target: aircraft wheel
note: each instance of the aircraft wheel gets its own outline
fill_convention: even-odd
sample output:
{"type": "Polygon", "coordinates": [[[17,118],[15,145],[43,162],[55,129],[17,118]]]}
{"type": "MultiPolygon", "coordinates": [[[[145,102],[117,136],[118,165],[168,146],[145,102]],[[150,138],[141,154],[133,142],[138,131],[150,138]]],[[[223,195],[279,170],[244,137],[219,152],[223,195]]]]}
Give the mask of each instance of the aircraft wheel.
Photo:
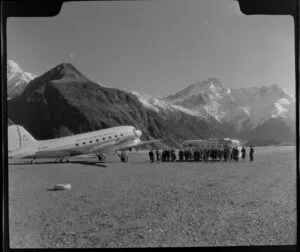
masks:
{"type": "Polygon", "coordinates": [[[98,160],[100,161],[104,161],[105,160],[105,156],[103,155],[98,155],[98,160]]]}
{"type": "Polygon", "coordinates": [[[35,164],[36,158],[34,158],[31,160],[31,164],[35,164]]]}
{"type": "Polygon", "coordinates": [[[127,162],[128,161],[128,157],[126,156],[121,156],[121,161],[123,162],[127,162]]]}

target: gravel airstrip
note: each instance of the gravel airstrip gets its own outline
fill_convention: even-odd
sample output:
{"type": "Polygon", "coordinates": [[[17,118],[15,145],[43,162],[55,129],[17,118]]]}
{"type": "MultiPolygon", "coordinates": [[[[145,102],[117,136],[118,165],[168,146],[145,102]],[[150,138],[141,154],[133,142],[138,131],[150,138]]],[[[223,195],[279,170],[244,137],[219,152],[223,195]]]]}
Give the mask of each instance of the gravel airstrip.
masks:
{"type": "Polygon", "coordinates": [[[53,163],[53,160],[37,160],[36,165],[28,164],[28,160],[9,160],[9,223],[11,248],[66,248],[133,247],[219,246],[270,245],[294,245],[296,241],[296,156],[295,147],[255,148],[255,160],[251,163],[248,157],[245,162],[223,162],[195,163],[191,162],[161,163],[150,163],[146,152],[129,153],[129,163],[121,163],[117,157],[108,155],[106,163],[99,163],[96,158],[71,158],[69,163],[53,163]],[[71,189],[59,191],[52,189],[57,184],[67,184],[71,184],[71,189]]]}

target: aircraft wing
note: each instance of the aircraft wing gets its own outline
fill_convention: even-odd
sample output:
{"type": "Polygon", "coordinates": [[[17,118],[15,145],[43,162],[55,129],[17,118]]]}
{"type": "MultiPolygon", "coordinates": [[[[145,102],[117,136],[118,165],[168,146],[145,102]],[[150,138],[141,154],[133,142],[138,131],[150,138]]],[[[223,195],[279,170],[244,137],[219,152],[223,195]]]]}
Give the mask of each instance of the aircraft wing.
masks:
{"type": "Polygon", "coordinates": [[[142,141],[138,143],[132,143],[128,144],[125,146],[120,147],[118,150],[125,150],[133,148],[137,148],[148,144],[156,143],[166,140],[164,139],[154,139],[156,140],[142,141]]]}

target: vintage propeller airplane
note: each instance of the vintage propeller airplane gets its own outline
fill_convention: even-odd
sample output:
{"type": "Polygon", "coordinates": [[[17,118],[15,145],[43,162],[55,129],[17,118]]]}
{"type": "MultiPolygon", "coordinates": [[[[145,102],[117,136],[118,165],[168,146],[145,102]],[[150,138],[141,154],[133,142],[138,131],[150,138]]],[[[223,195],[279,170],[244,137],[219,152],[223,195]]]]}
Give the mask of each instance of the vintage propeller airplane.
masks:
{"type": "Polygon", "coordinates": [[[104,153],[115,152],[120,158],[121,162],[128,162],[128,157],[125,151],[144,145],[162,141],[162,139],[159,139],[147,141],[141,141],[140,136],[141,138],[142,133],[141,131],[132,126],[121,126],[70,136],[47,140],[36,140],[26,129],[19,125],[10,125],[8,128],[8,158],[32,158],[31,163],[33,164],[37,158],[56,158],[54,162],[62,162],[65,158],[67,162],[69,162],[68,157],[72,156],[95,153],[100,161],[104,161],[105,159],[104,153]]]}

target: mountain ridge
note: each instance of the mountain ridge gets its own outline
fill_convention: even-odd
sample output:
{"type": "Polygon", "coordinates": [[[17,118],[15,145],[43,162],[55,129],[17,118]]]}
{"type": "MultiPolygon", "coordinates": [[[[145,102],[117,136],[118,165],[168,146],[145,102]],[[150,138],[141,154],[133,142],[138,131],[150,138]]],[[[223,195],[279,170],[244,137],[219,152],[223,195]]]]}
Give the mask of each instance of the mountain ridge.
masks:
{"type": "MultiPolygon", "coordinates": [[[[162,97],[155,97],[145,94],[141,94],[135,91],[128,92],[108,87],[90,80],[79,71],[71,63],[61,63],[28,83],[21,94],[8,101],[9,115],[11,120],[24,125],[34,132],[37,138],[43,139],[70,134],[76,134],[84,131],[95,130],[119,125],[130,124],[139,128],[144,132],[143,138],[147,139],[156,138],[168,138],[171,145],[177,145],[180,141],[185,139],[213,137],[237,137],[250,140],[252,132],[254,137],[263,137],[266,130],[274,124],[276,129],[269,137],[278,137],[278,133],[284,131],[288,133],[281,140],[292,140],[294,135],[293,126],[293,103],[295,99],[277,85],[268,87],[254,88],[247,89],[243,88],[235,90],[224,87],[218,79],[213,78],[200,82],[196,82],[173,95],[162,97]],[[247,102],[265,99],[269,95],[277,94],[276,99],[271,100],[266,108],[271,107],[268,116],[258,124],[254,126],[251,116],[252,108],[237,102],[240,93],[248,98],[247,102]],[[43,127],[38,127],[37,117],[42,123],[43,127]],[[252,92],[252,98],[247,94],[252,92]],[[194,87],[200,92],[195,92],[194,87]],[[21,115],[18,111],[23,111],[21,115]]],[[[242,96],[241,100],[245,101],[242,96]]]]}
{"type": "MultiPolygon", "coordinates": [[[[187,109],[191,113],[207,117],[211,116],[220,122],[225,122],[229,123],[236,122],[236,131],[241,131],[241,128],[245,121],[248,121],[248,126],[253,129],[271,118],[281,117],[288,121],[295,122],[295,98],[277,85],[272,85],[268,87],[256,87],[235,89],[225,88],[217,78],[210,78],[201,82],[197,82],[174,94],[161,99],[156,98],[155,103],[158,104],[162,101],[166,102],[168,106],[177,105],[184,109],[187,109]]],[[[156,104],[150,102],[153,98],[139,96],[142,103],[142,98],[149,103],[148,107],[154,106],[156,104]]]]}

